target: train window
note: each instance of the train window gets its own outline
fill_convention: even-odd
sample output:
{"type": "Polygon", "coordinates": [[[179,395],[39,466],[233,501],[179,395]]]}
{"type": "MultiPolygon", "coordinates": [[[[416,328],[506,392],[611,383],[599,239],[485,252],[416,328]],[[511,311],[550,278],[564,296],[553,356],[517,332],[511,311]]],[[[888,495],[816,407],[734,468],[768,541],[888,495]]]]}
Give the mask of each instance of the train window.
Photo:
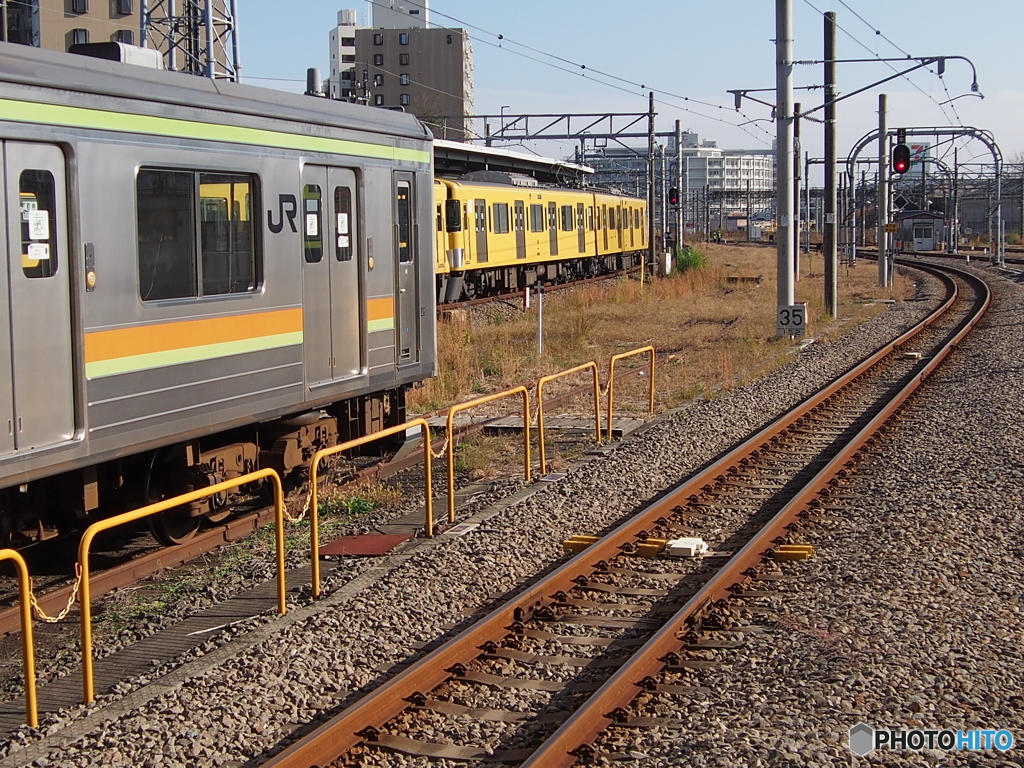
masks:
{"type": "Polygon", "coordinates": [[[439,233],[443,231],[442,207],[440,203],[436,207],[436,231],[439,233]]]}
{"type": "Polygon", "coordinates": [[[254,177],[248,175],[199,173],[201,271],[202,277],[202,294],[206,296],[249,292],[255,289],[257,276],[252,218],[252,199],[254,188],[254,177]]]}
{"type": "Polygon", "coordinates": [[[544,231],[544,215],[543,206],[539,204],[530,204],[530,232],[540,232],[544,231]]]}
{"type": "Polygon", "coordinates": [[[584,229],[584,205],[581,203],[577,203],[577,221],[576,225],[578,229],[584,229]]]}
{"type": "Polygon", "coordinates": [[[23,170],[19,182],[21,225],[21,262],[24,275],[29,278],[49,278],[57,272],[57,227],[55,203],[55,184],[53,175],[47,170],[23,170]]]}
{"type": "Polygon", "coordinates": [[[352,217],[352,194],[350,188],[346,186],[337,186],[334,191],[334,205],[336,232],[336,243],[335,252],[337,261],[352,261],[351,227],[352,217]]]}
{"type": "Polygon", "coordinates": [[[190,172],[152,170],[140,170],[137,179],[138,262],[140,295],[143,301],[191,297],[197,296],[195,254],[195,174],[190,172]]]}
{"type": "Polygon", "coordinates": [[[457,232],[463,229],[461,216],[462,210],[459,200],[449,199],[445,201],[444,209],[445,223],[445,230],[448,232],[457,232]]]}
{"type": "Polygon", "coordinates": [[[500,234],[509,232],[509,207],[507,203],[494,203],[493,210],[494,232],[500,234]]]}
{"type": "Polygon", "coordinates": [[[409,263],[413,261],[413,250],[411,240],[412,233],[411,220],[412,211],[411,204],[411,188],[408,181],[398,181],[396,191],[399,261],[401,263],[409,263]]]}
{"type": "MultiPolygon", "coordinates": [[[[487,211],[487,232],[493,232],[491,211],[489,208],[487,211]]],[[[480,201],[482,202],[486,205],[485,201],[480,201]]]]}
{"type": "Polygon", "coordinates": [[[557,220],[556,205],[553,202],[548,204],[548,230],[556,230],[558,225],[557,220]]]}
{"type": "Polygon", "coordinates": [[[587,206],[587,217],[588,229],[593,231],[595,229],[594,222],[594,210],[592,206],[587,206]]]}
{"type": "Polygon", "coordinates": [[[606,205],[602,205],[601,210],[601,217],[602,229],[608,229],[608,210],[606,205]]]}
{"type": "Polygon", "coordinates": [[[571,205],[563,205],[561,208],[561,229],[564,231],[571,231],[573,228],[573,211],[571,205]]]}
{"type": "Polygon", "coordinates": [[[302,195],[302,213],[301,224],[303,231],[304,258],[307,263],[317,263],[321,261],[323,256],[322,223],[322,194],[319,185],[311,185],[303,186],[302,195]]]}

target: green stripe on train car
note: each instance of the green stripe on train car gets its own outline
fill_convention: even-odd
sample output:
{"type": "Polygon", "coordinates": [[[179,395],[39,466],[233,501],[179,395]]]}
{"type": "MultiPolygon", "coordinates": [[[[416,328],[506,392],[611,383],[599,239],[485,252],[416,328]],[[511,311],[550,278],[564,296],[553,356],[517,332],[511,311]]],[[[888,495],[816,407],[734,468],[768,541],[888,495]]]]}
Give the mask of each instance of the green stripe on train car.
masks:
{"type": "Polygon", "coordinates": [[[0,99],[0,119],[18,122],[52,125],[199,140],[205,140],[333,154],[338,154],[430,164],[431,152],[400,148],[376,144],[289,133],[271,130],[197,122],[185,120],[7,99],[0,99]]]}

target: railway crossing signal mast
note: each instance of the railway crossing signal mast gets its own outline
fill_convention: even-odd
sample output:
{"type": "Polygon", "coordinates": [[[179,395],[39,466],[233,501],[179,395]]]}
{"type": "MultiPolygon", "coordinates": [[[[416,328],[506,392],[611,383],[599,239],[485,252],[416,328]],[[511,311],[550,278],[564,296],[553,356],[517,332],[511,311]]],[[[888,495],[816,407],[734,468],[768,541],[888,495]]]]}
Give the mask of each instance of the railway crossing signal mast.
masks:
{"type": "Polygon", "coordinates": [[[237,0],[140,0],[141,21],[140,38],[143,47],[155,47],[164,51],[165,66],[169,70],[224,80],[239,81],[241,65],[237,25],[237,0]]]}

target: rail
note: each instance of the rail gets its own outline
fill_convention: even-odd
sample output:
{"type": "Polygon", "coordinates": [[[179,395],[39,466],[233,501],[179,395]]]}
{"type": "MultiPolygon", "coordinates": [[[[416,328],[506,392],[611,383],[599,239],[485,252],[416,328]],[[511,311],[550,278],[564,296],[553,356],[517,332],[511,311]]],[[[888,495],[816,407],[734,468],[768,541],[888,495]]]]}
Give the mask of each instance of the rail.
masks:
{"type": "Polygon", "coordinates": [[[310,468],[310,504],[312,595],[317,598],[320,593],[318,502],[318,468],[322,459],[371,442],[400,433],[417,426],[423,430],[423,458],[425,478],[425,527],[427,537],[432,537],[434,524],[433,517],[431,465],[431,445],[429,424],[425,419],[417,418],[399,425],[334,446],[317,451],[313,457],[310,468]]]}
{"type": "Polygon", "coordinates": [[[276,471],[272,469],[264,469],[225,481],[109,518],[97,522],[86,528],[79,545],[79,564],[81,575],[80,589],[84,703],[91,703],[95,698],[93,675],[90,592],[89,551],[94,538],[98,533],[145,518],[166,510],[270,477],[274,482],[278,600],[278,613],[286,614],[286,592],[284,561],[284,507],[282,483],[276,471]]]}
{"type": "Polygon", "coordinates": [[[545,439],[543,387],[545,383],[592,368],[593,374],[594,404],[595,416],[595,434],[597,443],[601,444],[600,397],[600,391],[598,367],[596,362],[591,361],[551,375],[542,377],[537,384],[538,414],[538,433],[540,468],[541,474],[547,474],[547,469],[545,439]]]}
{"type": "Polygon", "coordinates": [[[10,560],[14,563],[18,573],[20,618],[21,618],[23,663],[25,682],[26,712],[26,723],[33,728],[38,728],[38,708],[36,690],[33,630],[31,608],[32,603],[31,582],[25,560],[15,549],[2,549],[0,553],[0,561],[10,560]]]}
{"type": "Polygon", "coordinates": [[[649,414],[654,414],[655,382],[655,350],[653,346],[647,346],[626,352],[614,355],[609,359],[608,405],[607,410],[607,440],[612,440],[612,425],[614,394],[614,375],[615,363],[619,360],[646,353],[650,354],[649,410],[649,414]]]}
{"type": "Polygon", "coordinates": [[[529,392],[525,386],[519,386],[514,388],[491,394],[452,406],[448,411],[447,422],[447,469],[448,491],[448,517],[450,523],[455,521],[454,457],[455,444],[454,435],[454,418],[456,413],[479,405],[513,396],[522,393],[523,399],[524,447],[525,457],[525,480],[528,484],[531,480],[529,392]]]}

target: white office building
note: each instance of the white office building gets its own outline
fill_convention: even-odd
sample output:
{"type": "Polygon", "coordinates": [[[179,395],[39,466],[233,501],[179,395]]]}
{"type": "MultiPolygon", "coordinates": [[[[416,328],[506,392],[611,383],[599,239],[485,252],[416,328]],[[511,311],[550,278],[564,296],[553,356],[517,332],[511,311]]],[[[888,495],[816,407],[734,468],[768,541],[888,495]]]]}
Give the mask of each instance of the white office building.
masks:
{"type": "Polygon", "coordinates": [[[344,9],[337,13],[337,26],[329,32],[330,64],[330,72],[324,89],[330,98],[347,100],[354,95],[353,91],[356,78],[356,44],[355,31],[368,28],[358,24],[356,10],[344,9]]]}

